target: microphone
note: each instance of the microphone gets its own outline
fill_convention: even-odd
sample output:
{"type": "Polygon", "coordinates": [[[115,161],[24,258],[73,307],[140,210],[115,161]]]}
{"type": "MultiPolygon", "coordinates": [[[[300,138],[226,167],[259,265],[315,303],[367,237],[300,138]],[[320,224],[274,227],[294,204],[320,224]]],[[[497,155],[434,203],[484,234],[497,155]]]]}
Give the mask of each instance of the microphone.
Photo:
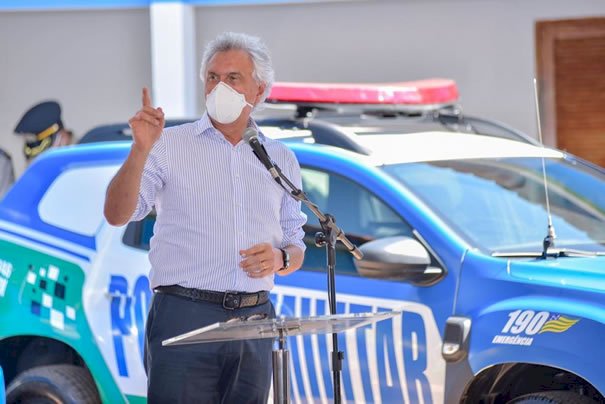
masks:
{"type": "Polygon", "coordinates": [[[252,128],[247,128],[243,136],[244,141],[249,144],[253,151],[256,156],[270,173],[274,180],[280,184],[281,182],[279,174],[274,164],[269,157],[264,147],[258,139],[258,133],[256,129],[252,128]]]}

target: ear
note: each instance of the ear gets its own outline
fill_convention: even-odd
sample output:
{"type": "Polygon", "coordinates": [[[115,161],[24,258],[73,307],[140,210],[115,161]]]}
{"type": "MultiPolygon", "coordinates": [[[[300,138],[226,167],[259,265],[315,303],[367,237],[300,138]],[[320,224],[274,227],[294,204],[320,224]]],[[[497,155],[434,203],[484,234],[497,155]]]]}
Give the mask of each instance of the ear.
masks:
{"type": "Polygon", "coordinates": [[[265,83],[261,83],[257,92],[255,99],[255,104],[257,104],[259,103],[266,88],[266,84],[265,83]]]}

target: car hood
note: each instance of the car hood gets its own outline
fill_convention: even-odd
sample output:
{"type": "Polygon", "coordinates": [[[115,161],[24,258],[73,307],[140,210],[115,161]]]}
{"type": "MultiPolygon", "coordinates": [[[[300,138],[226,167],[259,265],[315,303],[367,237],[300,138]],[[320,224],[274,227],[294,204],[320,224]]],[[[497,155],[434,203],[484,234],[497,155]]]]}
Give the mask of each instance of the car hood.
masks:
{"type": "Polygon", "coordinates": [[[544,259],[537,259],[529,261],[522,261],[510,260],[508,270],[511,277],[525,280],[531,283],[591,290],[605,291],[605,256],[597,256],[595,257],[564,257],[544,259]]]}

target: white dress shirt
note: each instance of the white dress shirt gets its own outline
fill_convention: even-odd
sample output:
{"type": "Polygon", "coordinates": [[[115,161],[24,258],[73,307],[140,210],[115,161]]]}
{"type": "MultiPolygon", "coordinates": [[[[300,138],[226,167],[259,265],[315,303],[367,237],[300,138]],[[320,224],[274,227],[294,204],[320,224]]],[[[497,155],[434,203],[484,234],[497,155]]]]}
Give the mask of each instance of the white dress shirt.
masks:
{"type": "MultiPolygon", "coordinates": [[[[301,212],[300,204],[275,182],[268,171],[256,157],[248,144],[241,140],[236,146],[228,142],[221,133],[214,128],[206,113],[199,121],[165,129],[148,156],[142,177],[137,206],[130,221],[142,220],[155,206],[157,214],[149,256],[151,264],[150,281],[151,289],[163,285],[175,285],[208,290],[253,292],[273,289],[273,275],[262,278],[250,278],[239,266],[241,259],[239,252],[261,242],[268,242],[275,247],[295,245],[304,250],[302,225],[306,222],[306,215],[301,212]]],[[[297,187],[301,187],[300,167],[293,153],[281,142],[267,138],[259,132],[259,138],[271,158],[297,187]]],[[[250,120],[249,126],[259,130],[254,121],[250,120]]]]}

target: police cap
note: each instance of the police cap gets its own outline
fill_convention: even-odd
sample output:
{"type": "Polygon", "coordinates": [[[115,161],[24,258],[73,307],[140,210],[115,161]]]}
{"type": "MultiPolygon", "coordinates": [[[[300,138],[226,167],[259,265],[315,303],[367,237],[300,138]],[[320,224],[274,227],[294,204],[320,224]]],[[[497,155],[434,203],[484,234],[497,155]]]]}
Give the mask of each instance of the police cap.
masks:
{"type": "Polygon", "coordinates": [[[58,102],[54,101],[47,101],[38,104],[29,109],[23,116],[15,128],[15,134],[25,136],[24,153],[27,158],[32,158],[36,156],[52,146],[57,133],[63,128],[63,124],[61,120],[61,108],[58,102]]]}

